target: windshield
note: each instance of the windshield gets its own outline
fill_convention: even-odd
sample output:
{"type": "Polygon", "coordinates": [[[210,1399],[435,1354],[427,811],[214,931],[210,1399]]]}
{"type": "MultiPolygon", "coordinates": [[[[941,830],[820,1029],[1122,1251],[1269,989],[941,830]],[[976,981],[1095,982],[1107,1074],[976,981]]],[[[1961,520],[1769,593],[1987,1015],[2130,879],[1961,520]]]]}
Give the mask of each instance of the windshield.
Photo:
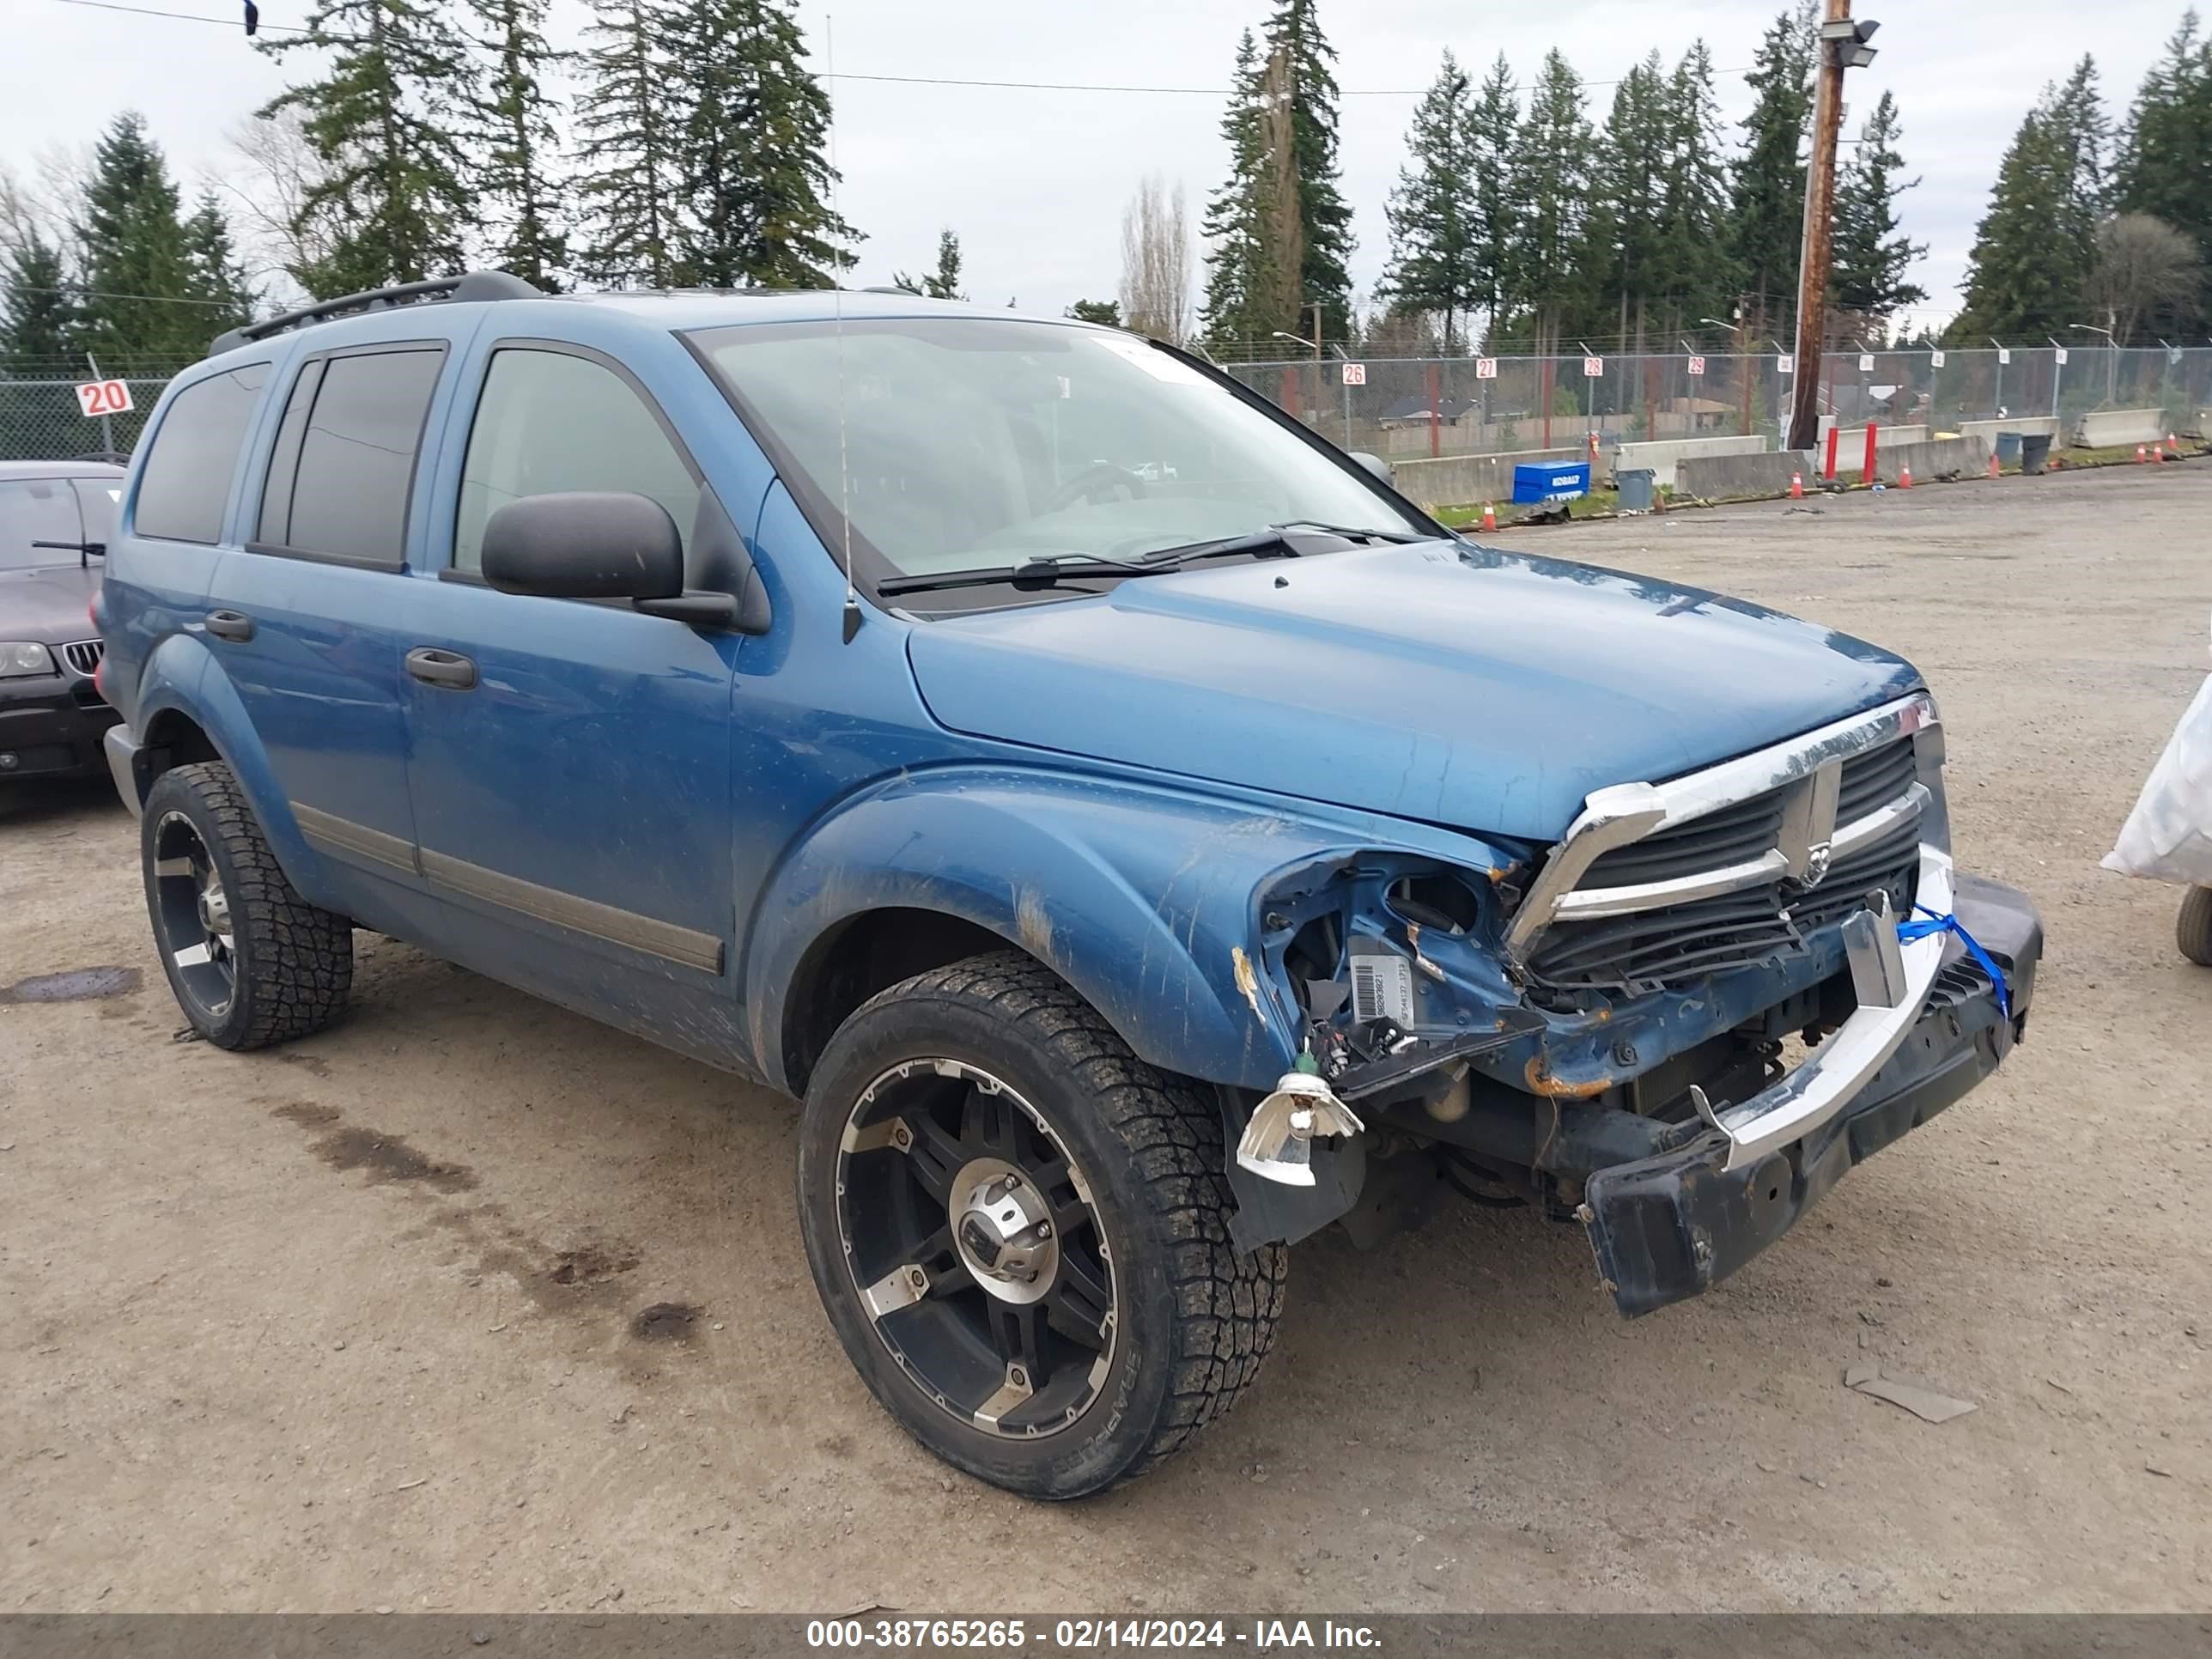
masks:
{"type": "Polygon", "coordinates": [[[67,479],[0,479],[0,568],[16,568],[79,563],[81,556],[73,545],[59,550],[33,545],[40,541],[77,544],[82,535],[78,499],[67,479]]]}
{"type": "Polygon", "coordinates": [[[1024,561],[1117,562],[1295,521],[1414,536],[1429,531],[1367,483],[1193,368],[1132,335],[1024,320],[951,317],[846,320],[841,334],[832,322],[738,325],[696,336],[808,517],[835,553],[842,554],[842,504],[849,515],[856,570],[871,581],[1024,564],[1024,561]]]}

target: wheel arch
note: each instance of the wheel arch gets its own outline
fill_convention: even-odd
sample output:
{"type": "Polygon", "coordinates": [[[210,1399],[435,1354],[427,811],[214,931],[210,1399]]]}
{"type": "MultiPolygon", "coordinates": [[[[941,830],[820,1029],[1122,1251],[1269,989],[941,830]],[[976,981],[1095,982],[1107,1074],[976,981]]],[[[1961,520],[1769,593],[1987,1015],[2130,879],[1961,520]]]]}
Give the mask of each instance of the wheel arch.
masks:
{"type": "Polygon", "coordinates": [[[908,775],[845,806],[814,828],[782,862],[753,911],[745,975],[750,1036],[766,1076],[801,1094],[816,1059],[849,1012],[890,983],[983,951],[1012,946],[1064,979],[1148,1063],[1208,1082],[1269,1087],[1297,1054],[1289,1012],[1240,964],[1255,936],[1256,895],[1267,875],[1311,844],[1285,835],[1285,821],[1236,805],[1142,786],[963,767],[908,775]]]}

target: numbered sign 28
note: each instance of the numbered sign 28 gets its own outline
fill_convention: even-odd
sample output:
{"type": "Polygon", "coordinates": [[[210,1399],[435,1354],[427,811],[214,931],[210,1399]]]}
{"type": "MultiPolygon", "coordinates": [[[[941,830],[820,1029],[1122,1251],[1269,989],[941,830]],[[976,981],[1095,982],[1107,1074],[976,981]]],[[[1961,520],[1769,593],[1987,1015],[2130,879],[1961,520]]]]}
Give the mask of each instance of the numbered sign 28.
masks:
{"type": "Polygon", "coordinates": [[[1601,378],[1604,373],[1604,362],[1601,357],[1587,356],[1583,359],[1583,373],[1586,379],[1601,378]]]}
{"type": "Polygon", "coordinates": [[[1346,362],[1341,366],[1341,382],[1346,386],[1364,386],[1366,382],[1366,366],[1362,362],[1346,362]]]}
{"type": "Polygon", "coordinates": [[[1687,374],[1693,376],[1703,376],[1706,371],[1706,359],[1700,356],[1692,356],[1687,359],[1687,374]]]}
{"type": "Polygon", "coordinates": [[[109,380],[77,385],[74,387],[83,416],[93,417],[125,413],[134,408],[128,383],[120,380],[109,380]]]}

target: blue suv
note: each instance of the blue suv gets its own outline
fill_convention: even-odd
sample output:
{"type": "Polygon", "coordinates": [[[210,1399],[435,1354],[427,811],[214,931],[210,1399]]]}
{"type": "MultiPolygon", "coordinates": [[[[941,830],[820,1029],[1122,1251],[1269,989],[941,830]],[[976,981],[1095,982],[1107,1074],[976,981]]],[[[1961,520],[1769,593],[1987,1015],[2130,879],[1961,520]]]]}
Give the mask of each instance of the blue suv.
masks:
{"type": "Polygon", "coordinates": [[[1364,1244],[1459,1194],[1585,1228],[1603,1287],[1630,1316],[1700,1292],[1774,1240],[1850,1168],[1974,1087],[2022,1031],[2042,935],[2022,896],[1953,869],[1937,709],[1911,665],[1863,641],[1710,592],[1468,543],[1390,489],[1379,462],[1346,454],[1193,356],[1119,331],[877,293],[546,295],[483,273],[354,296],[233,333],[165,392],[126,483],[100,601],[112,773],[143,823],[143,884],[167,975],[193,1027],[232,1050],[305,1036],[340,1013],[356,927],[382,933],[801,1099],[798,1222],[829,1317],[867,1386],[911,1433],[960,1468],[1041,1498],[1091,1493],[1176,1451],[1252,1382],[1278,1328],[1289,1244],[1334,1223],[1364,1244]]]}

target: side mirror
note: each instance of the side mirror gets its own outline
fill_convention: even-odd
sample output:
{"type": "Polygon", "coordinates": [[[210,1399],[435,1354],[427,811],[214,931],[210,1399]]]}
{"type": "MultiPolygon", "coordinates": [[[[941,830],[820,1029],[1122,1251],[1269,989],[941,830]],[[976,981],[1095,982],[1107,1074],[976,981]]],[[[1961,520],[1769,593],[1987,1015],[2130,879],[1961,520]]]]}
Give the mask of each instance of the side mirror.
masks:
{"type": "Polygon", "coordinates": [[[1349,452],[1351,459],[1357,463],[1387,487],[1395,487],[1394,470],[1389,464],[1380,457],[1370,452],[1349,452]]]}
{"type": "Polygon", "coordinates": [[[664,506],[645,495],[630,493],[567,492],[527,496],[494,511],[484,526],[481,567],[487,583],[501,591],[556,598],[661,600],[680,597],[684,586],[683,544],[677,526],[664,506]]]}

